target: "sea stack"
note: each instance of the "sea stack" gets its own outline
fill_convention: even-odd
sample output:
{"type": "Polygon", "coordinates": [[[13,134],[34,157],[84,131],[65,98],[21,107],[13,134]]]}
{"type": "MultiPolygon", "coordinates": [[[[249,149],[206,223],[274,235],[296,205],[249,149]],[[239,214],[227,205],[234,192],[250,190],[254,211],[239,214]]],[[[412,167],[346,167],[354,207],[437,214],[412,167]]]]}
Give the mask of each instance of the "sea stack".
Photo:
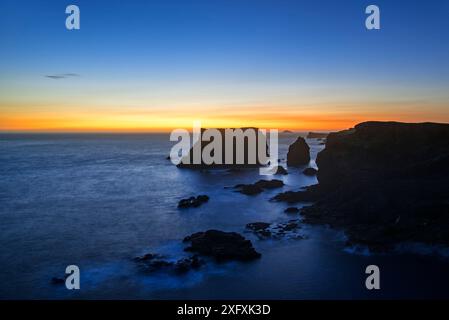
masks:
{"type": "Polygon", "coordinates": [[[310,149],[306,142],[304,138],[300,137],[298,137],[296,141],[291,145],[290,144],[289,149],[287,155],[287,165],[290,166],[298,166],[307,165],[310,161],[310,149]]]}
{"type": "MultiPolygon", "coordinates": [[[[247,128],[230,128],[224,129],[222,128],[216,129],[219,133],[220,144],[221,148],[220,152],[219,161],[211,163],[205,163],[201,156],[204,150],[210,147],[217,142],[212,138],[210,142],[202,140],[193,146],[190,151],[181,161],[177,166],[181,168],[205,169],[216,168],[255,168],[268,164],[260,162],[259,149],[262,149],[260,153],[268,158],[269,154],[266,139],[266,134],[258,128],[249,127],[247,128]],[[195,161],[194,156],[194,152],[198,152],[199,162],[195,161]],[[237,150],[242,153],[241,156],[243,160],[239,161],[240,155],[237,157],[237,150]],[[235,136],[228,135],[229,132],[234,132],[235,136]],[[229,141],[231,147],[227,148],[226,145],[229,141]],[[258,139],[259,135],[264,138],[258,139]]],[[[201,136],[203,136],[207,129],[201,129],[201,136]]],[[[214,150],[211,154],[215,154],[214,150]]]]}

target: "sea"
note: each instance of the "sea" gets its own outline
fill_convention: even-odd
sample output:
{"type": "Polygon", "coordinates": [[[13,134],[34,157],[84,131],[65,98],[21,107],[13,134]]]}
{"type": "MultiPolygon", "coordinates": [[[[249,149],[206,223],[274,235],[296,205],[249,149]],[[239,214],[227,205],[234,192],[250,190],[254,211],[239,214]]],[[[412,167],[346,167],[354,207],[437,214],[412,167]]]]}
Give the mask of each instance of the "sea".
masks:
{"type": "MultiPolygon", "coordinates": [[[[379,254],[362,247],[347,247],[344,231],[300,223],[299,238],[261,239],[244,228],[246,224],[254,222],[282,223],[300,217],[283,213],[289,204],[270,201],[277,193],[293,190],[318,183],[316,177],[305,176],[300,168],[286,167],[290,174],[283,176],[261,176],[258,169],[226,170],[194,170],[178,168],[166,159],[173,144],[167,134],[90,134],[86,133],[60,134],[19,134],[5,133],[0,135],[0,299],[360,299],[449,298],[449,249],[415,243],[404,243],[392,252],[379,254]],[[165,271],[147,272],[132,259],[147,253],[156,253],[174,261],[188,255],[182,238],[193,233],[210,229],[238,232],[251,241],[262,257],[256,261],[219,263],[209,261],[199,269],[180,274],[165,271]],[[274,178],[283,180],[285,187],[266,191],[256,196],[244,195],[229,187],[239,184],[274,178]],[[80,271],[80,290],[68,290],[65,286],[52,284],[52,277],[64,277],[67,265],[77,265],[80,271]],[[179,199],[207,194],[211,200],[197,208],[178,210],[179,199]],[[380,271],[380,290],[368,290],[365,284],[368,265],[377,265],[380,271]]],[[[281,163],[284,167],[288,147],[300,133],[280,134],[279,147],[281,163]]],[[[311,166],[316,167],[315,157],[325,146],[317,139],[306,139],[311,148],[311,166]]],[[[299,203],[298,208],[311,204],[299,203]]]]}

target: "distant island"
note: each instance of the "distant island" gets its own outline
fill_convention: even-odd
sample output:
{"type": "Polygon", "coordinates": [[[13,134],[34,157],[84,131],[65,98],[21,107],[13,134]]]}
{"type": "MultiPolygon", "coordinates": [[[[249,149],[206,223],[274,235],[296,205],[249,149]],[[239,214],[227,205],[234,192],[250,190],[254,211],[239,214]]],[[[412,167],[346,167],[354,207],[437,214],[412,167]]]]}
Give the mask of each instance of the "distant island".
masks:
{"type": "Polygon", "coordinates": [[[330,134],[328,133],[321,133],[313,132],[309,132],[307,136],[307,138],[312,139],[319,139],[328,138],[326,137],[330,134]]]}

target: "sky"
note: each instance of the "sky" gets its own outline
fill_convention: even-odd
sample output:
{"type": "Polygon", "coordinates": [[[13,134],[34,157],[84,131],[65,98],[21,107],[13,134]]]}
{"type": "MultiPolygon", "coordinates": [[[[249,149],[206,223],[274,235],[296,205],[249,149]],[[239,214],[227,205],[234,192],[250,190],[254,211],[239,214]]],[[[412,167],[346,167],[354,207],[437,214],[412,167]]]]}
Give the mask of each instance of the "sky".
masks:
{"type": "Polygon", "coordinates": [[[106,1],[94,0],[46,1],[0,0],[0,131],[165,131],[177,128],[191,128],[194,120],[200,120],[204,127],[234,127],[253,126],[269,129],[312,130],[341,130],[367,120],[388,120],[412,122],[449,122],[449,0],[443,0],[344,0],[289,1],[243,0],[150,0],[106,1]],[[375,3],[380,9],[381,30],[366,30],[365,25],[365,7],[375,3]],[[67,30],[65,8],[73,3],[80,8],[81,30],[67,30]]]}

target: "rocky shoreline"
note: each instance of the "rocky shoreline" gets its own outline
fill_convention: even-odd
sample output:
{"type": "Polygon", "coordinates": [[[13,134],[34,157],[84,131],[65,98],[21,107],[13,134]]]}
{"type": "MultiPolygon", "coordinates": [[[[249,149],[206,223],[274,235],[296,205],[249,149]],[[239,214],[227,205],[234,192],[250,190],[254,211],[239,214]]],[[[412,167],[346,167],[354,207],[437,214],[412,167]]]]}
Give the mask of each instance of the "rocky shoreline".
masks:
{"type": "MultiPolygon", "coordinates": [[[[290,204],[301,203],[312,203],[302,209],[291,205],[282,211],[286,218],[276,222],[254,222],[246,224],[244,231],[252,233],[260,240],[303,239],[302,224],[324,224],[344,231],[347,236],[347,246],[362,245],[374,251],[386,251],[403,242],[418,242],[449,246],[449,125],[428,123],[420,124],[411,124],[388,122],[365,122],[352,129],[329,134],[326,141],[326,148],[319,153],[316,160],[318,170],[310,167],[292,169],[301,170],[304,175],[317,176],[318,184],[277,194],[271,200],[290,204]]],[[[176,275],[199,269],[210,260],[217,262],[236,261],[254,261],[263,256],[253,246],[252,242],[239,233],[221,231],[213,229],[192,234],[183,238],[184,250],[190,256],[171,259],[159,254],[149,253],[132,259],[145,273],[166,272],[176,275]]],[[[270,189],[283,188],[285,183],[281,180],[258,180],[252,184],[239,184],[230,188],[251,197],[270,189]]],[[[303,138],[298,138],[291,147],[287,156],[296,165],[308,166],[310,157],[308,146],[303,138]]],[[[209,195],[199,195],[179,200],[178,209],[196,208],[209,202],[209,195]]],[[[63,285],[65,278],[53,277],[50,282],[55,285],[63,285]]]]}
{"type": "Polygon", "coordinates": [[[348,237],[348,244],[363,244],[374,250],[387,250],[401,242],[418,242],[449,245],[449,125],[432,123],[412,124],[389,122],[366,122],[358,125],[353,129],[330,134],[327,138],[326,148],[318,154],[316,162],[319,169],[317,173],[319,184],[302,191],[291,191],[279,194],[273,200],[291,203],[300,202],[316,202],[300,211],[305,223],[318,224],[326,224],[344,230],[348,237]]]}

